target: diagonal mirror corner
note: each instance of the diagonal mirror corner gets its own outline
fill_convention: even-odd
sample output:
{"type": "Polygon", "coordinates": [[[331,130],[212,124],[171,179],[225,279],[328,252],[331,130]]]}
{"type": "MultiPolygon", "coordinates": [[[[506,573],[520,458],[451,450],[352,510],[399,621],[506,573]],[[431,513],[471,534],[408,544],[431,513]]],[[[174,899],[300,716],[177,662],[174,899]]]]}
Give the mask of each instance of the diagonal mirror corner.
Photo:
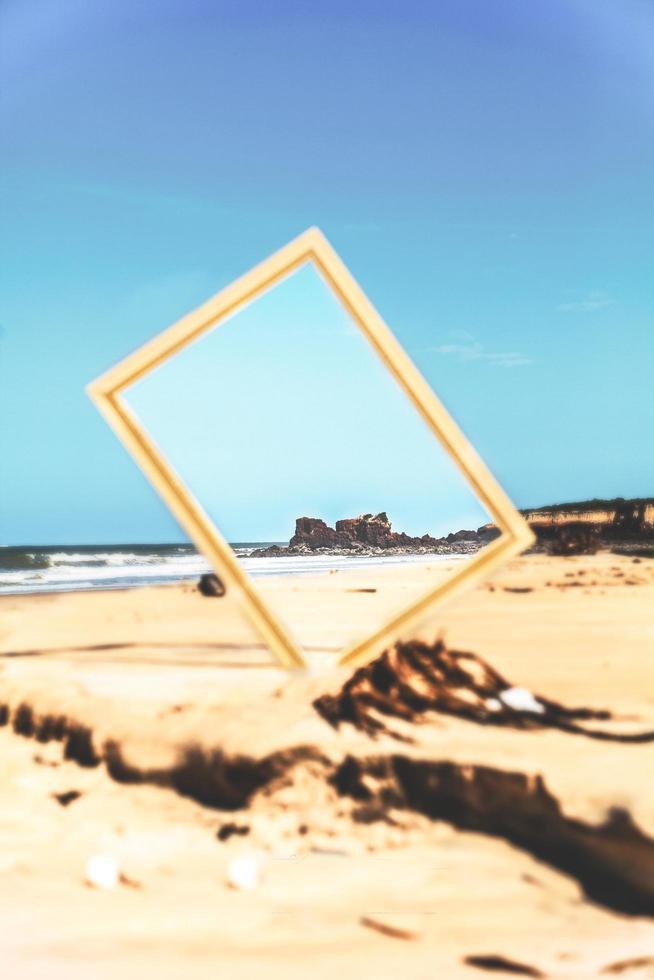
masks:
{"type": "Polygon", "coordinates": [[[89,385],[89,395],[228,591],[236,595],[247,617],[278,663],[287,668],[328,664],[361,665],[430,619],[441,602],[477,581],[531,544],[532,532],[319,230],[310,229],[89,385]]]}

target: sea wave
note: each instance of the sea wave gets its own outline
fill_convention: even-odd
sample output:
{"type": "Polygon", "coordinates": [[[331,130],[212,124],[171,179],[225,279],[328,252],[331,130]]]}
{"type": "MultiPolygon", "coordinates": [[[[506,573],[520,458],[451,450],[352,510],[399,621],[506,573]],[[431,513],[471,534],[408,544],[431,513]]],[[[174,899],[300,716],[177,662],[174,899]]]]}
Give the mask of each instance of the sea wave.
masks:
{"type": "Polygon", "coordinates": [[[187,546],[144,547],[139,545],[122,548],[72,548],[32,549],[0,548],[0,593],[9,593],[80,590],[127,587],[140,584],[158,583],[196,577],[209,569],[208,563],[194,548],[187,546]]]}
{"type": "Polygon", "coordinates": [[[42,554],[9,548],[4,548],[0,550],[0,574],[5,571],[16,570],[45,568],[49,567],[49,556],[46,554],[42,554]]]}
{"type": "MultiPolygon", "coordinates": [[[[32,549],[0,548],[0,594],[11,594],[129,588],[134,586],[155,585],[195,579],[211,569],[209,563],[192,546],[172,546],[150,547],[138,545],[123,548],[72,548],[32,549]]],[[[352,556],[305,555],[264,558],[250,558],[252,551],[265,546],[270,542],[237,543],[232,546],[246,570],[255,577],[276,575],[307,574],[379,564],[395,564],[418,561],[434,561],[447,556],[430,555],[352,556]]]]}

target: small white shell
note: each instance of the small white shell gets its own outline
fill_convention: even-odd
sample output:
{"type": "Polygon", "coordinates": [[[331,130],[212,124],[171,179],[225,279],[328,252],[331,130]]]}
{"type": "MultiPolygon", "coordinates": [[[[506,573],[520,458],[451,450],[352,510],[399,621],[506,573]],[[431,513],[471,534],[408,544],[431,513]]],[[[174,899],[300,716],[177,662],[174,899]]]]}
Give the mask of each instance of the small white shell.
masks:
{"type": "Polygon", "coordinates": [[[110,889],[116,887],[119,881],[119,871],[117,862],[111,856],[101,855],[95,855],[86,862],[85,873],[86,882],[94,887],[104,889],[110,889]]]}
{"type": "Polygon", "coordinates": [[[537,700],[531,692],[526,689],[517,687],[513,687],[502,691],[499,696],[502,702],[508,707],[516,711],[529,712],[539,714],[543,714],[545,710],[543,705],[537,700]]]}
{"type": "Polygon", "coordinates": [[[260,858],[255,854],[237,856],[230,860],[227,870],[227,882],[230,887],[239,890],[253,890],[259,884],[261,875],[261,863],[260,858]]]}

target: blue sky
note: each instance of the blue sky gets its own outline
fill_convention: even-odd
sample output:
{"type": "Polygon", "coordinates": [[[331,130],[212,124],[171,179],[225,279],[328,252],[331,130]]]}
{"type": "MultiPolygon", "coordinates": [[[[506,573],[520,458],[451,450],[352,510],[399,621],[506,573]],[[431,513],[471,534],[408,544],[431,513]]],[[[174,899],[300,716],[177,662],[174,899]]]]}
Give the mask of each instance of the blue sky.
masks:
{"type": "Polygon", "coordinates": [[[331,523],[346,515],[386,510],[397,529],[416,535],[444,535],[461,528],[477,527],[490,519],[466,481],[312,264],[308,264],[126,390],[125,398],[176,471],[229,540],[288,540],[299,515],[319,516],[331,523]]]}
{"type": "Polygon", "coordinates": [[[0,543],[171,540],[178,534],[168,513],[83,393],[89,380],[308,226],[320,226],[517,504],[654,492],[652,371],[654,364],[654,7],[645,0],[448,0],[440,2],[227,2],[4,0],[0,10],[0,125],[3,136],[0,325],[0,543]]]}

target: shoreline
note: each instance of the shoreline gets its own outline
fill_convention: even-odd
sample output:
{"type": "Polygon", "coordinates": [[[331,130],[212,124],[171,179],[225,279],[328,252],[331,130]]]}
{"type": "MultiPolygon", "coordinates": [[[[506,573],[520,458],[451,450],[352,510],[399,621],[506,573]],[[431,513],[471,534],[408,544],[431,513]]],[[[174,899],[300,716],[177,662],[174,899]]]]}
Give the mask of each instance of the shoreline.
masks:
{"type": "MultiPolygon", "coordinates": [[[[167,571],[164,562],[156,568],[154,563],[144,564],[138,568],[126,562],[122,565],[110,564],[82,565],[75,563],[61,568],[46,566],[35,571],[31,570],[0,572],[0,596],[21,595],[58,594],[136,588],[194,582],[202,575],[214,571],[202,556],[195,550],[181,562],[173,558],[170,564],[178,570],[167,571]],[[76,576],[73,581],[57,580],[56,575],[76,576]],[[12,588],[12,575],[15,583],[12,588]]],[[[419,563],[465,557],[465,554],[438,554],[430,552],[398,551],[390,553],[381,551],[369,554],[348,552],[302,553],[275,557],[255,558],[250,553],[238,556],[246,572],[258,580],[273,576],[310,575],[326,571],[365,567],[419,563]]]]}

